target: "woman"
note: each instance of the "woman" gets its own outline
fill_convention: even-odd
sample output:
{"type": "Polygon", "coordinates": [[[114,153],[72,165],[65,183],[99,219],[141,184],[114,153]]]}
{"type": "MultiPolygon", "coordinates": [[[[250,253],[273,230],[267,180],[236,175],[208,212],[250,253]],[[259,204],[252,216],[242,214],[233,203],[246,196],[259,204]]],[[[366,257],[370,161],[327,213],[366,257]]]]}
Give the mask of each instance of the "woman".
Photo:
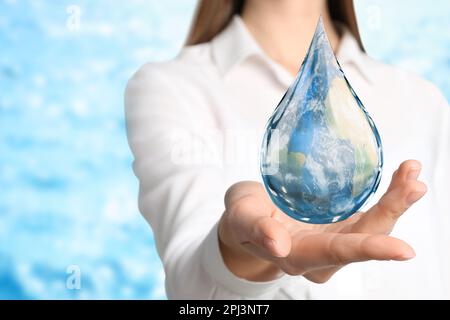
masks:
{"type": "Polygon", "coordinates": [[[126,113],[129,142],[135,157],[134,170],[140,181],[139,208],[151,225],[166,274],[166,289],[169,298],[239,299],[374,298],[450,298],[449,184],[450,174],[449,109],[446,101],[435,87],[413,75],[373,60],[365,54],[359,35],[352,1],[300,0],[202,0],[199,5],[187,43],[177,58],[169,62],[144,65],[130,80],[126,93],[126,113]],[[385,158],[384,175],[378,192],[364,213],[358,213],[346,221],[323,226],[308,225],[289,218],[274,206],[260,183],[257,157],[265,123],[292,81],[306,52],[321,14],[332,46],[345,73],[376,123],[383,139],[385,158]],[[395,225],[397,238],[390,236],[395,225]],[[391,259],[400,262],[377,262],[391,259]]]}

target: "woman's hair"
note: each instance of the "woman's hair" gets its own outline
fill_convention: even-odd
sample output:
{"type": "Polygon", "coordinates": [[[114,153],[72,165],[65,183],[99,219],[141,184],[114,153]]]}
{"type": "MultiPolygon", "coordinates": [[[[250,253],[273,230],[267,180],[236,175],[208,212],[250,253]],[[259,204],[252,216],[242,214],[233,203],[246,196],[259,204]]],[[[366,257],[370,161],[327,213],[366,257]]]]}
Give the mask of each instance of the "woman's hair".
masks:
{"type": "MultiPolygon", "coordinates": [[[[245,0],[199,0],[195,15],[186,41],[186,45],[193,45],[208,42],[224,29],[225,29],[235,14],[241,14],[242,10],[244,6],[245,0]]],[[[332,20],[337,21],[345,25],[353,35],[362,50],[365,51],[361,40],[354,9],[353,0],[327,0],[330,14],[332,20]]]]}

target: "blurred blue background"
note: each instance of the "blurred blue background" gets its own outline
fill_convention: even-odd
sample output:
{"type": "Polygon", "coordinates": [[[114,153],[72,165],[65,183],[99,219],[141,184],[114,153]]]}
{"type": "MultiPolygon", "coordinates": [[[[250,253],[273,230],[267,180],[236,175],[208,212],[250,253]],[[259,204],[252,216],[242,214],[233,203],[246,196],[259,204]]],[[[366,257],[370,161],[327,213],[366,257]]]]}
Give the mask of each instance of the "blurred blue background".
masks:
{"type": "MultiPolygon", "coordinates": [[[[164,298],[164,275],[153,242],[151,231],[137,209],[137,182],[131,170],[132,157],[126,141],[123,111],[123,93],[127,80],[137,68],[145,62],[169,59],[175,56],[184,40],[196,0],[134,0],[122,1],[100,0],[70,1],[32,0],[0,0],[0,298],[17,299],[35,298],[64,299],[127,299],[131,298],[150,299],[164,298]],[[66,285],[73,267],[81,272],[81,289],[75,289],[66,285]]],[[[443,0],[428,2],[421,0],[357,0],[356,5],[363,39],[368,52],[374,57],[416,72],[435,83],[450,99],[450,2],[443,0]]]]}

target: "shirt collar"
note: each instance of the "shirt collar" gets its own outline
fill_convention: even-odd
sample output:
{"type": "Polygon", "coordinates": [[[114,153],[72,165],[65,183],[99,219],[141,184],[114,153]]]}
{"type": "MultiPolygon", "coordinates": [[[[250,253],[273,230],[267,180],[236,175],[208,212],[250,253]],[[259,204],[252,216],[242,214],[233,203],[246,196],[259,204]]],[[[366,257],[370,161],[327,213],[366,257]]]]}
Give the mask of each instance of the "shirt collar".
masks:
{"type": "MultiPolygon", "coordinates": [[[[284,68],[267,56],[250,33],[241,18],[237,15],[235,15],[229,25],[218,35],[211,41],[212,55],[221,73],[225,76],[234,66],[238,65],[250,57],[258,57],[267,64],[279,81],[288,86],[293,81],[293,77],[284,68]]],[[[360,48],[357,42],[349,30],[344,25],[338,25],[342,33],[341,41],[336,55],[338,60],[344,69],[346,64],[353,64],[358,71],[368,82],[372,81],[371,75],[364,66],[364,61],[367,56],[360,48]]]]}
{"type": "Polygon", "coordinates": [[[236,65],[253,56],[264,56],[265,54],[247,29],[241,18],[237,15],[235,15],[232,20],[226,28],[212,40],[211,44],[212,48],[212,53],[219,69],[225,75],[236,65]]]}

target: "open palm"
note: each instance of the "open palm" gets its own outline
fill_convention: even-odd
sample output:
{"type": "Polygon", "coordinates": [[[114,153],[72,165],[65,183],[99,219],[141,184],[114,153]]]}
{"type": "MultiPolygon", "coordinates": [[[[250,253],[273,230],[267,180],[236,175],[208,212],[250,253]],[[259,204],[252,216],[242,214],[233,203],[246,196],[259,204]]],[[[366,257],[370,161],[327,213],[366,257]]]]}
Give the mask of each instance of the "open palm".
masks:
{"type": "MultiPolygon", "coordinates": [[[[321,283],[326,281],[340,268],[350,263],[371,260],[407,260],[415,256],[413,249],[405,242],[389,235],[398,219],[410,206],[424,195],[427,189],[424,183],[417,180],[421,169],[420,162],[409,160],[402,163],[399,168],[393,175],[390,186],[378,203],[364,213],[358,213],[344,221],[333,224],[317,225],[302,223],[291,218],[279,210],[271,201],[261,184],[254,182],[240,182],[230,188],[225,197],[226,211],[222,219],[219,233],[222,244],[241,257],[246,253],[256,259],[266,262],[291,275],[302,275],[311,281],[321,283]]],[[[237,264],[228,260],[229,267],[239,276],[252,279],[251,273],[242,268],[232,267],[237,264]]]]}

